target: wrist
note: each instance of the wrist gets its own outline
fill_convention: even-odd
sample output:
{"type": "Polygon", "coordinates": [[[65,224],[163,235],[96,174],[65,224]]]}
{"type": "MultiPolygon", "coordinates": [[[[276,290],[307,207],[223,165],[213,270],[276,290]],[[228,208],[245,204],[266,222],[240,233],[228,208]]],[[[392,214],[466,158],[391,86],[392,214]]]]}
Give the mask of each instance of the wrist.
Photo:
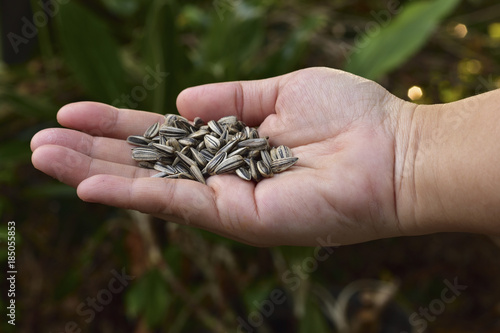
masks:
{"type": "Polygon", "coordinates": [[[405,233],[414,235],[445,231],[452,232],[472,232],[494,234],[499,234],[498,220],[500,216],[500,195],[498,189],[500,185],[500,175],[498,167],[500,163],[500,109],[497,105],[500,94],[500,90],[452,103],[439,105],[420,105],[401,112],[395,138],[396,142],[395,185],[398,216],[402,226],[406,227],[405,233]]]}

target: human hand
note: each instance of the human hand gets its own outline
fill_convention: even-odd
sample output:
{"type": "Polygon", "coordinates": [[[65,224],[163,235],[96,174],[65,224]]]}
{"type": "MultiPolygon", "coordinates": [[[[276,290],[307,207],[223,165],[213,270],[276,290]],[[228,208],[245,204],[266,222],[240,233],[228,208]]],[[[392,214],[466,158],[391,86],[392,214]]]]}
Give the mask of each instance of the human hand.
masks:
{"type": "Polygon", "coordinates": [[[130,146],[125,140],[128,135],[140,134],[154,122],[163,121],[163,115],[138,111],[117,109],[108,105],[86,102],[67,105],[58,112],[59,124],[72,129],[46,129],[36,134],[32,140],[32,162],[36,168],[76,188],[79,197],[85,201],[138,210],[167,220],[200,228],[246,243],[262,246],[285,245],[318,245],[318,238],[326,239],[329,244],[348,244],[407,234],[405,222],[397,213],[398,185],[394,178],[397,154],[395,134],[400,112],[411,113],[415,105],[396,98],[374,82],[340,71],[323,68],[310,68],[267,80],[213,84],[186,89],[179,96],[177,102],[179,112],[190,120],[199,115],[205,121],[233,114],[251,126],[259,125],[260,136],[269,136],[271,145],[288,145],[299,159],[296,165],[285,172],[257,183],[243,181],[235,175],[221,175],[209,177],[206,185],[187,180],[148,178],[157,171],[139,168],[131,157],[130,146]]]}

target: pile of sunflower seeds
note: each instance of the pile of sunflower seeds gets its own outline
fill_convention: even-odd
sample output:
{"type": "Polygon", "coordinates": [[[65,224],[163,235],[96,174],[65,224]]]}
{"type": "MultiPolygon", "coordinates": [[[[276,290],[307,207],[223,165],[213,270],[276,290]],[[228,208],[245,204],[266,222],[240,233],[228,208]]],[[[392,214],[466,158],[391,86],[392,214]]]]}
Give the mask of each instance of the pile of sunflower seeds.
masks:
{"type": "Polygon", "coordinates": [[[235,173],[241,178],[248,181],[252,180],[259,181],[264,178],[272,177],[274,173],[278,173],[284,171],[296,163],[299,158],[293,157],[290,148],[286,146],[270,147],[267,137],[259,137],[257,129],[248,127],[234,116],[227,116],[216,121],[212,120],[205,124],[202,119],[198,117],[192,122],[181,116],[173,114],[166,114],[164,124],[156,123],[150,126],[142,136],[134,135],[128,137],[127,142],[138,147],[132,148],[132,158],[137,161],[140,167],[154,169],[160,172],[151,177],[171,178],[196,180],[206,185],[205,177],[228,173],[235,173]]]}

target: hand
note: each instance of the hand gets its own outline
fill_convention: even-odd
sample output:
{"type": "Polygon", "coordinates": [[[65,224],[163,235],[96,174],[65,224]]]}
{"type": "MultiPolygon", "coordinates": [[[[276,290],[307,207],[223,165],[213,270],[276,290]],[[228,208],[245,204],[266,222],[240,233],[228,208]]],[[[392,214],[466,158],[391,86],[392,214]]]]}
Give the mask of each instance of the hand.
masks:
{"type": "Polygon", "coordinates": [[[297,164],[283,173],[257,183],[243,181],[234,174],[208,177],[207,186],[193,181],[148,178],[157,171],[139,168],[131,157],[130,146],[124,141],[128,135],[141,134],[154,122],[163,121],[163,116],[153,113],[119,109],[103,104],[84,102],[67,105],[58,112],[59,124],[72,129],[45,129],[32,138],[33,163],[36,168],[74,187],[82,200],[141,211],[167,220],[200,228],[246,243],[262,246],[285,245],[316,245],[328,243],[341,245],[406,234],[404,220],[398,218],[395,185],[395,131],[398,112],[411,111],[415,106],[392,95],[374,82],[340,71],[323,68],[310,68],[267,80],[213,84],[186,89],[179,96],[177,102],[179,112],[189,119],[199,116],[206,121],[228,115],[235,115],[251,126],[259,125],[260,136],[269,136],[271,145],[288,145],[299,159],[297,164]]]}

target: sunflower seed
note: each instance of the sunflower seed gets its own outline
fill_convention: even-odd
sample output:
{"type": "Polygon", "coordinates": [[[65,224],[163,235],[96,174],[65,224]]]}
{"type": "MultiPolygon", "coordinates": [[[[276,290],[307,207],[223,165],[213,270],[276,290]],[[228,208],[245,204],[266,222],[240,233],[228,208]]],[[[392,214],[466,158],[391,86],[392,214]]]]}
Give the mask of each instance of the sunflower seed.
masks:
{"type": "Polygon", "coordinates": [[[244,156],[249,149],[248,147],[243,147],[236,149],[232,151],[232,152],[228,154],[228,157],[233,157],[231,156],[239,155],[244,156]]]}
{"type": "Polygon", "coordinates": [[[148,139],[152,139],[154,137],[158,135],[160,124],[161,123],[157,122],[149,127],[145,132],[143,136],[148,139]]]}
{"type": "Polygon", "coordinates": [[[248,139],[240,142],[238,143],[238,147],[248,147],[255,150],[262,150],[267,148],[268,146],[268,142],[266,138],[251,138],[253,139],[248,139]]]}
{"type": "Polygon", "coordinates": [[[131,144],[133,145],[140,146],[148,146],[148,144],[152,141],[141,136],[131,135],[130,137],[129,135],[126,141],[131,144]]]}
{"type": "Polygon", "coordinates": [[[174,154],[175,150],[173,147],[167,145],[157,144],[159,143],[154,143],[151,145],[163,153],[170,154],[174,154]]]}
{"type": "Polygon", "coordinates": [[[250,166],[249,170],[252,177],[255,181],[259,181],[261,179],[261,175],[258,171],[256,163],[253,159],[250,159],[249,162],[249,166],[250,166]]]}
{"type": "Polygon", "coordinates": [[[229,158],[227,158],[220,163],[216,168],[214,171],[215,174],[222,174],[234,171],[239,168],[243,163],[244,165],[244,160],[241,156],[237,155],[229,158]]]}
{"type": "Polygon", "coordinates": [[[200,128],[204,123],[204,121],[199,117],[195,117],[193,123],[193,124],[196,128],[200,128]]]}
{"type": "Polygon", "coordinates": [[[160,134],[162,134],[167,136],[170,138],[174,138],[179,139],[177,138],[182,138],[188,134],[189,133],[185,130],[184,129],[171,126],[161,126],[159,130],[160,134]]]}
{"type": "Polygon", "coordinates": [[[286,146],[282,145],[281,145],[276,148],[276,154],[278,157],[278,158],[282,159],[290,157],[292,157],[292,152],[290,148],[286,146]]]}
{"type": "Polygon", "coordinates": [[[197,146],[199,142],[199,141],[193,138],[186,137],[178,140],[179,144],[183,145],[184,146],[189,146],[189,147],[193,146],[197,146]]]}
{"type": "Polygon", "coordinates": [[[195,165],[196,167],[197,163],[182,152],[176,152],[177,157],[179,157],[181,161],[185,163],[188,166],[195,165]]]}
{"type": "Polygon", "coordinates": [[[223,154],[218,154],[213,157],[207,164],[203,170],[202,169],[203,174],[213,174],[214,171],[217,166],[225,159],[226,159],[227,155],[226,153],[221,153],[223,154]]]}
{"type": "Polygon", "coordinates": [[[156,151],[146,148],[136,148],[132,150],[132,157],[134,160],[141,161],[154,161],[158,159],[159,155],[156,151]]]}
{"type": "Polygon", "coordinates": [[[207,159],[197,150],[193,148],[190,148],[191,154],[193,159],[199,166],[204,167],[207,163],[207,159]]]}
{"type": "Polygon", "coordinates": [[[260,152],[261,158],[264,163],[270,168],[271,167],[272,159],[270,154],[267,150],[263,150],[261,151],[260,152]]]}
{"type": "Polygon", "coordinates": [[[217,135],[221,136],[223,132],[223,130],[219,124],[214,120],[212,120],[207,123],[207,124],[211,130],[217,134],[217,135]]]}
{"type": "Polygon", "coordinates": [[[161,172],[157,173],[150,177],[157,178],[163,178],[169,175],[165,172],[161,172]]]}
{"type": "Polygon", "coordinates": [[[190,168],[191,175],[198,181],[203,184],[206,184],[205,178],[203,176],[200,169],[195,165],[191,165],[190,168]]]}
{"type": "Polygon", "coordinates": [[[204,138],[205,145],[206,147],[210,152],[215,154],[220,148],[221,147],[221,143],[219,139],[211,135],[206,135],[204,138]]]}
{"type": "Polygon", "coordinates": [[[167,145],[172,147],[176,150],[174,151],[179,151],[181,150],[181,146],[177,140],[178,139],[172,138],[168,138],[167,143],[167,145]]]}
{"type": "Polygon", "coordinates": [[[298,161],[298,157],[288,157],[284,158],[281,158],[277,160],[274,160],[271,164],[271,168],[274,173],[278,173],[284,171],[293,165],[298,161]]]}
{"type": "Polygon", "coordinates": [[[235,116],[226,116],[219,119],[218,122],[221,126],[225,125],[227,126],[232,125],[237,123],[237,117],[235,116]]]}
{"type": "Polygon", "coordinates": [[[205,135],[209,134],[210,132],[211,131],[200,129],[188,135],[188,138],[201,139],[203,139],[205,135]]]}
{"type": "Polygon", "coordinates": [[[213,154],[206,149],[202,149],[201,151],[200,149],[200,153],[207,161],[207,162],[211,161],[214,157],[214,154],[213,154]]]}
{"type": "Polygon", "coordinates": [[[253,178],[252,177],[249,170],[245,168],[241,167],[237,169],[235,173],[241,178],[245,180],[249,181],[253,178]]]}
{"type": "Polygon", "coordinates": [[[257,168],[260,173],[264,178],[268,178],[273,176],[273,172],[271,168],[266,162],[262,161],[258,161],[257,164],[257,168]]]}

